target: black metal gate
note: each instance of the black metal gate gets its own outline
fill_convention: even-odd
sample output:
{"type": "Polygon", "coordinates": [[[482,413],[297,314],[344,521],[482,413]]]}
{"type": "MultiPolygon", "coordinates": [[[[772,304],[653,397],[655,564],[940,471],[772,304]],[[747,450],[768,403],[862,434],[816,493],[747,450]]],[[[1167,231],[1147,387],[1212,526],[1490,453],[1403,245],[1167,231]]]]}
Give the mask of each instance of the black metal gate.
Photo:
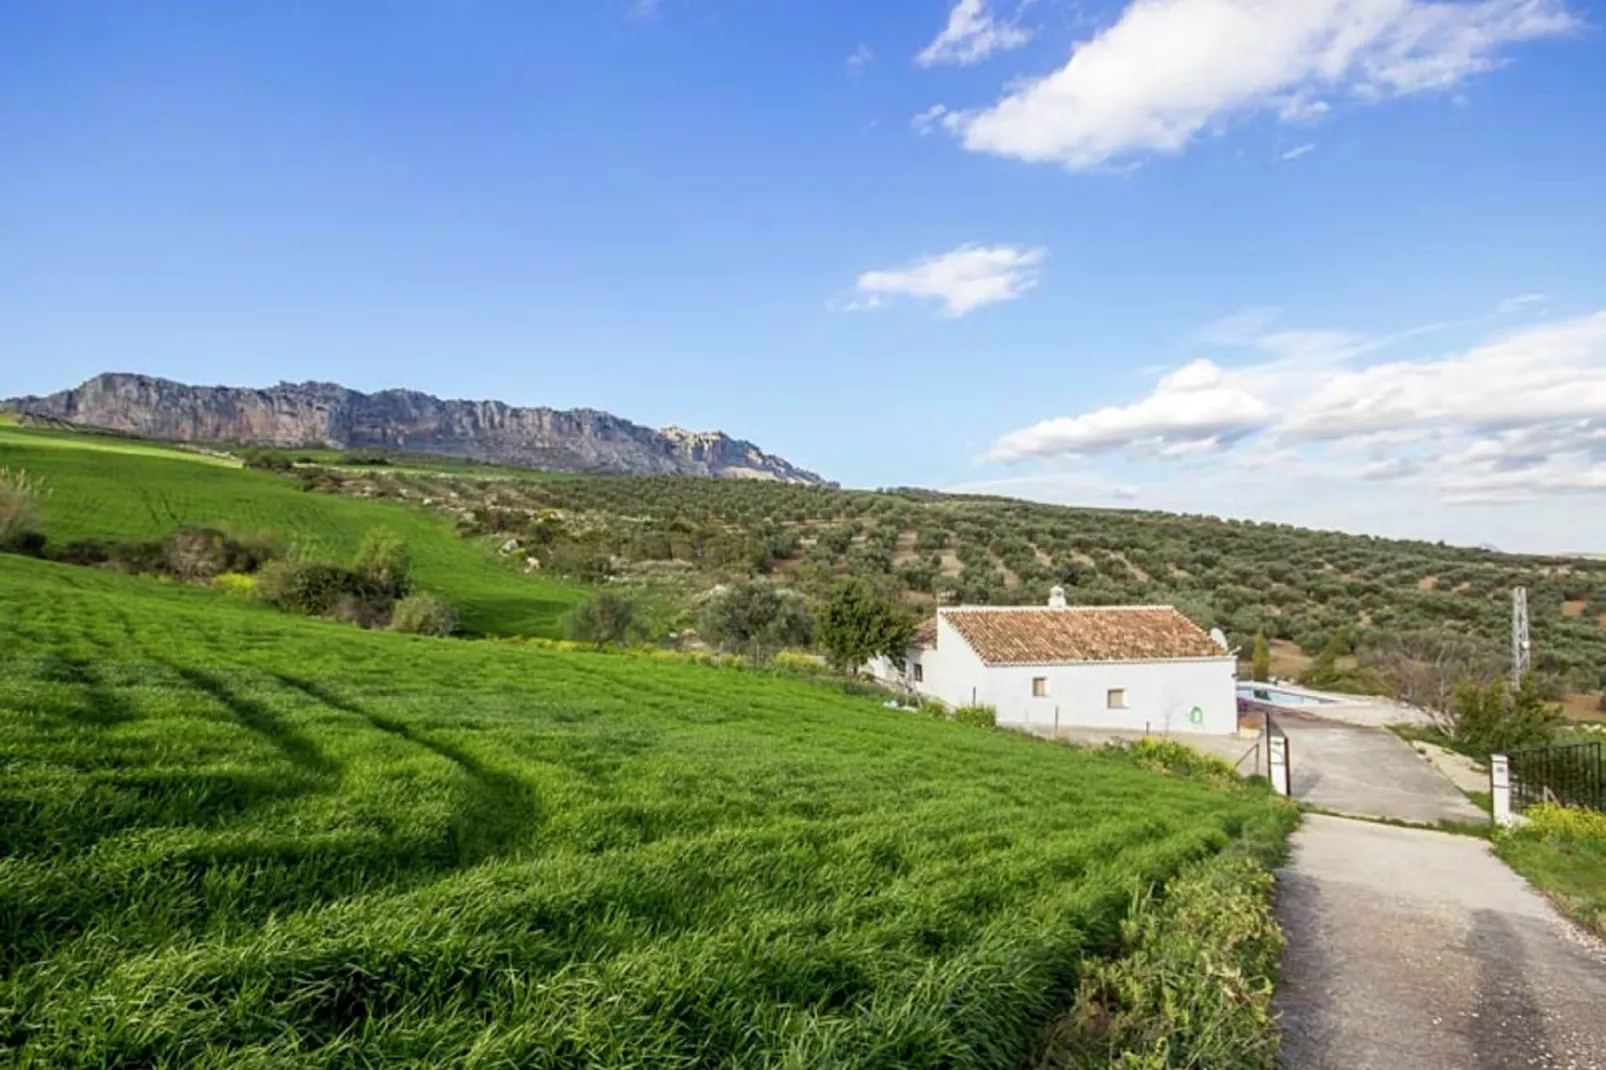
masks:
{"type": "Polygon", "coordinates": [[[1596,741],[1525,749],[1509,754],[1512,808],[1518,811],[1532,805],[1549,802],[1564,806],[1606,811],[1606,744],[1596,741]]]}

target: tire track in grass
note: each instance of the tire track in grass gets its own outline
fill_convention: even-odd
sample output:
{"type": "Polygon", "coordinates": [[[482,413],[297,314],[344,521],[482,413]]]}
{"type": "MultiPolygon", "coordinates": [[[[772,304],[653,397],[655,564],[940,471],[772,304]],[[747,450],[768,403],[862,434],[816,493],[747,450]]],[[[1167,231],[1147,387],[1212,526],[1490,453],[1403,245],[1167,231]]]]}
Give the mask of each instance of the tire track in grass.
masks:
{"type": "Polygon", "coordinates": [[[536,791],[521,779],[492,768],[462,747],[422,734],[402,720],[374,712],[310,680],[276,672],[271,674],[281,685],[321,705],[363,718],[373,727],[422,748],[455,765],[473,784],[469,802],[453,822],[452,833],[461,864],[470,865],[494,855],[503,854],[531,835],[544,821],[536,791]]]}

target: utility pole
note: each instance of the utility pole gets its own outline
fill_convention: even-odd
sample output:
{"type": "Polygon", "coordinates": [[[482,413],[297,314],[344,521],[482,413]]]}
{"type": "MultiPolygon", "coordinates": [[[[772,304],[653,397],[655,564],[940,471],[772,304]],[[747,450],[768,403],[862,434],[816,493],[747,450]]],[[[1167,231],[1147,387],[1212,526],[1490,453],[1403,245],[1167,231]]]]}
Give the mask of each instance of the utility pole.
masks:
{"type": "Polygon", "coordinates": [[[1530,624],[1527,600],[1527,591],[1525,587],[1515,587],[1513,591],[1512,642],[1513,690],[1519,690],[1531,664],[1530,624]]]}

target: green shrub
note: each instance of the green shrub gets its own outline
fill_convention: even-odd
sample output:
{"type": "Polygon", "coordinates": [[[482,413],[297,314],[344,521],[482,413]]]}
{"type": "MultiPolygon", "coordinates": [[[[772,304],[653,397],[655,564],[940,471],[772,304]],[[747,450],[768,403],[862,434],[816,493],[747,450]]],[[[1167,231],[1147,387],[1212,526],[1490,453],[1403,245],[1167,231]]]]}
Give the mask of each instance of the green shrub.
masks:
{"type": "Polygon", "coordinates": [[[242,460],[244,467],[249,469],[283,473],[291,472],[294,466],[290,458],[277,450],[254,448],[247,448],[237,451],[236,455],[242,460]]]}
{"type": "Polygon", "coordinates": [[[1279,1038],[1271,1003],[1285,939],[1272,914],[1273,878],[1264,867],[1246,856],[1221,856],[1192,864],[1158,892],[1152,887],[1137,896],[1122,929],[1123,956],[1112,961],[1087,960],[1072,1011],[1051,1029],[1040,1066],[1046,1070],[1092,1070],[1116,1066],[1126,1070],[1276,1070],[1279,1038]]]}
{"type": "Polygon", "coordinates": [[[442,637],[449,636],[457,630],[459,623],[458,614],[448,602],[431,594],[419,592],[408,596],[397,602],[393,608],[390,626],[392,630],[409,634],[442,637]]]}
{"type": "Polygon", "coordinates": [[[597,647],[623,644],[642,637],[644,632],[639,616],[636,602],[630,597],[612,592],[603,592],[587,602],[571,610],[565,618],[565,635],[572,640],[589,643],[597,647]]]}
{"type": "Polygon", "coordinates": [[[807,653],[783,650],[769,659],[769,667],[780,672],[802,675],[822,675],[829,673],[829,666],[818,657],[807,653]]]}
{"type": "Polygon", "coordinates": [[[997,711],[993,706],[982,704],[968,704],[959,707],[953,711],[952,719],[959,723],[979,727],[996,728],[997,711]]]}
{"type": "Polygon", "coordinates": [[[1458,749],[1481,757],[1547,743],[1563,717],[1560,708],[1544,698],[1538,678],[1531,673],[1524,677],[1521,688],[1513,692],[1506,680],[1497,678],[1485,684],[1465,683],[1456,688],[1446,731],[1458,749]]]}
{"type": "Polygon", "coordinates": [[[36,554],[44,547],[45,540],[39,529],[40,518],[38,504],[44,493],[32,480],[25,470],[13,471],[0,467],[0,551],[18,552],[36,554]]]}
{"type": "Polygon", "coordinates": [[[812,639],[813,621],[806,603],[797,593],[762,580],[751,580],[731,587],[712,598],[704,608],[700,625],[701,634],[708,640],[747,655],[754,664],[763,665],[775,650],[789,646],[806,647],[812,639]]]}
{"type": "Polygon", "coordinates": [[[404,597],[409,589],[411,569],[411,554],[406,542],[388,528],[380,527],[367,531],[353,560],[353,571],[384,596],[392,600],[404,597]]]}
{"type": "Polygon", "coordinates": [[[281,560],[268,563],[258,574],[256,592],[260,600],[282,611],[320,617],[343,609],[349,615],[356,606],[378,602],[383,598],[362,576],[350,570],[322,562],[298,560],[281,560]]]}
{"type": "Polygon", "coordinates": [[[1128,760],[1152,772],[1167,773],[1204,781],[1224,787],[1237,787],[1241,782],[1233,766],[1221,759],[1203,753],[1183,743],[1170,739],[1154,737],[1145,737],[1134,741],[1113,741],[1100,748],[1104,754],[1128,760]]]}
{"type": "Polygon", "coordinates": [[[916,624],[896,603],[880,596],[869,582],[855,576],[838,584],[817,614],[816,631],[832,665],[840,671],[853,675],[875,656],[884,655],[901,667],[916,624]]]}
{"type": "Polygon", "coordinates": [[[1528,820],[1522,831],[1550,841],[1595,839],[1606,847],[1606,813],[1596,811],[1546,804],[1526,809],[1522,815],[1528,820]]]}

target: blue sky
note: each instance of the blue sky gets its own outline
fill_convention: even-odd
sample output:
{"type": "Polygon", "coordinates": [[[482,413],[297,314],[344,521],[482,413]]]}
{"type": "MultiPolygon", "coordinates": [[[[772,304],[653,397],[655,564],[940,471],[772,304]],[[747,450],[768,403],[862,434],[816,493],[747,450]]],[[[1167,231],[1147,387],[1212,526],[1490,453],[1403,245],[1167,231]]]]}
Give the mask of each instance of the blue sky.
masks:
{"type": "Polygon", "coordinates": [[[1145,0],[1141,2],[628,0],[123,4],[12,0],[0,21],[0,394],[51,392],[106,369],[241,386],[311,378],[521,403],[603,408],[646,424],[721,428],[849,485],[966,486],[1070,503],[1180,509],[1516,548],[1606,550],[1606,20],[1599,0],[1145,0]]]}

